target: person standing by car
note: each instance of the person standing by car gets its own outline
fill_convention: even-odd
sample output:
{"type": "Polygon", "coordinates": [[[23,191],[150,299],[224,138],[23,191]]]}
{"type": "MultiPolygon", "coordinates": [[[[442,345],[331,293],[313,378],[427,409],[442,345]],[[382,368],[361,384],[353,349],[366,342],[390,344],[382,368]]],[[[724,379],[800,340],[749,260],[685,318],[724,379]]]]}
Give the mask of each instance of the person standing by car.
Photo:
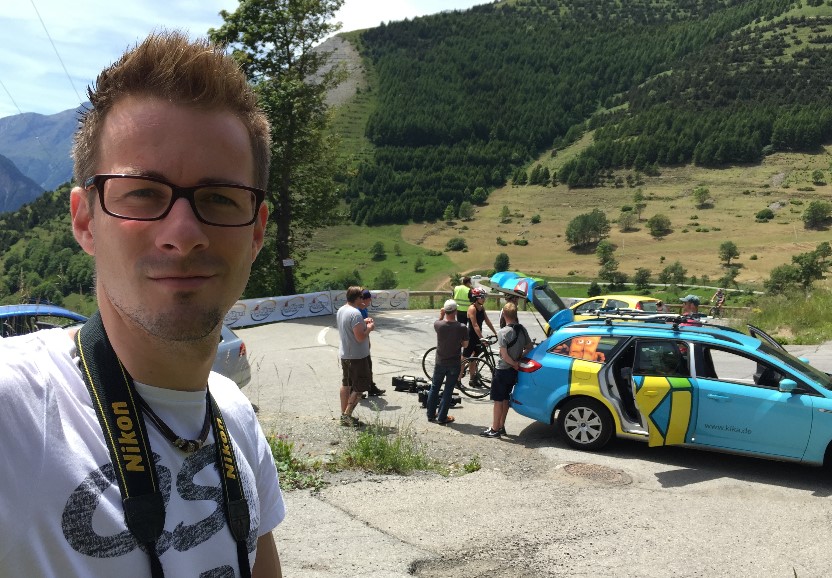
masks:
{"type": "Polygon", "coordinates": [[[339,354],[342,370],[342,385],[340,391],[341,425],[359,427],[364,424],[351,415],[365,391],[370,389],[372,382],[369,335],[376,327],[372,317],[363,318],[358,308],[364,304],[362,298],[362,287],[352,286],[347,289],[346,295],[347,303],[337,310],[336,319],[340,340],[339,354]]]}
{"type": "Polygon", "coordinates": [[[268,213],[264,200],[269,171],[270,127],[251,86],[235,61],[221,48],[182,32],[155,31],[100,73],[88,91],[90,104],[81,114],[73,146],[75,185],[69,197],[72,231],[81,248],[94,259],[98,311],[78,330],[50,329],[4,340],[0,346],[0,431],[4,459],[15,466],[0,468],[0,576],[66,576],[140,578],[151,576],[281,576],[272,530],[286,515],[272,454],[248,399],[231,380],[211,372],[224,317],[244,290],[253,263],[263,245],[268,213]]]}
{"type": "Polygon", "coordinates": [[[688,316],[694,318],[699,317],[699,312],[700,298],[696,295],[691,294],[679,299],[682,303],[682,308],[681,315],[688,316]]]}
{"type": "MultiPolygon", "coordinates": [[[[369,316],[369,307],[371,306],[372,298],[372,294],[370,290],[364,289],[361,295],[361,304],[358,308],[362,316],[362,318],[366,320],[369,316]]],[[[373,381],[367,395],[374,397],[382,396],[387,391],[378,388],[375,382],[373,381]]],[[[370,357],[369,361],[371,374],[372,372],[372,358],[370,357]]]]}
{"type": "Polygon", "coordinates": [[[428,421],[445,425],[455,421],[454,416],[448,415],[454,389],[461,370],[460,350],[467,345],[467,328],[456,320],[457,304],[453,299],[448,299],[440,311],[440,319],[434,322],[434,329],[437,335],[436,359],[431,387],[426,404],[428,421]],[[444,388],[441,402],[438,401],[438,392],[444,381],[444,388]],[[437,402],[439,409],[437,416],[437,402]]]}
{"type": "MultiPolygon", "coordinates": [[[[470,294],[471,305],[467,308],[468,328],[468,343],[465,347],[462,354],[463,358],[469,358],[478,355],[484,347],[480,342],[483,338],[482,329],[483,322],[487,324],[493,333],[497,333],[486,312],[484,304],[487,294],[485,290],[481,288],[472,288],[470,294]]],[[[476,363],[472,361],[469,364],[469,375],[473,386],[476,386],[476,363]]]]}
{"type": "MultiPolygon", "coordinates": [[[[470,296],[470,292],[472,288],[472,280],[470,276],[463,276],[460,284],[453,289],[452,299],[458,304],[471,302],[470,296]]],[[[456,312],[457,320],[464,325],[468,324],[467,310],[462,309],[456,312]]]]}
{"type": "Polygon", "coordinates": [[[526,330],[518,321],[517,306],[513,303],[508,303],[501,309],[507,325],[497,332],[497,341],[499,348],[499,357],[497,361],[490,397],[494,403],[492,425],[479,435],[489,438],[496,438],[506,435],[505,424],[512,390],[518,379],[519,360],[532,349],[533,344],[526,330]]]}
{"type": "MultiPolygon", "coordinates": [[[[519,303],[519,295],[510,294],[506,296],[506,303],[513,303],[517,308],[519,303]]],[[[505,316],[505,307],[501,311],[498,325],[501,328],[505,327],[507,323],[505,316]]]]}

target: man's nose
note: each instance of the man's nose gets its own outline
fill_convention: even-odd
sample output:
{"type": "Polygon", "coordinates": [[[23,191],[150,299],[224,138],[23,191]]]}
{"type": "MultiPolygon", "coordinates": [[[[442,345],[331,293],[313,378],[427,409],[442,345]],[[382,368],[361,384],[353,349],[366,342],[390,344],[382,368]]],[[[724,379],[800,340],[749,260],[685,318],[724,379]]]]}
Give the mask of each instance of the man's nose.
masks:
{"type": "Polygon", "coordinates": [[[176,250],[181,253],[186,254],[195,249],[208,245],[208,239],[204,229],[205,225],[199,221],[189,201],[184,198],[176,199],[167,216],[160,221],[161,228],[157,238],[157,245],[170,250],[176,250]]]}

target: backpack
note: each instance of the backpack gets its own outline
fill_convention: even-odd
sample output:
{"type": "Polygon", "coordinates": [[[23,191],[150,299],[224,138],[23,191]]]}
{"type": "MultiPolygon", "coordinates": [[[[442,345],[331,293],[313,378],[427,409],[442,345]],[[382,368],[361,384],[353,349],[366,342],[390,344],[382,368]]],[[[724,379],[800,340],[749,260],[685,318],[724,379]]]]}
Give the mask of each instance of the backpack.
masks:
{"type": "Polygon", "coordinates": [[[530,339],[527,331],[523,325],[519,323],[508,324],[507,326],[512,328],[514,331],[514,337],[506,345],[506,349],[509,349],[515,345],[520,335],[520,331],[517,329],[521,330],[525,340],[525,344],[530,343],[530,339]]]}

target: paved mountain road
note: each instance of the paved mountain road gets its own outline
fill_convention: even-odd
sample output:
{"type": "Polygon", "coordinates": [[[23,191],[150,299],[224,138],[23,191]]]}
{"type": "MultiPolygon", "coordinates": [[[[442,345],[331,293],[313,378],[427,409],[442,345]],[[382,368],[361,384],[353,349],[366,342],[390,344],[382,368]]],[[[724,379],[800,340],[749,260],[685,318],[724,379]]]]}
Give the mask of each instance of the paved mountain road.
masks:
{"type": "MultiPolygon", "coordinates": [[[[491,402],[463,399],[462,407],[452,410],[458,422],[446,427],[427,423],[414,395],[391,391],[390,376],[421,373],[421,355],[434,343],[433,310],[374,313],[379,328],[371,337],[376,381],[389,392],[377,401],[377,414],[365,400],[358,411],[363,420],[378,417],[388,424],[411,428],[431,456],[461,465],[477,455],[484,466],[478,472],[446,478],[438,475],[384,476],[350,472],[332,475],[330,485],[314,495],[308,491],[287,491],[288,517],[275,533],[286,577],[300,578],[365,576],[374,577],[418,577],[686,576],[832,576],[828,544],[832,539],[832,478],[824,469],[678,448],[650,448],[638,442],[615,440],[602,454],[572,451],[548,427],[510,412],[507,422],[508,438],[490,441],[476,435],[490,422],[491,402]]],[[[238,330],[246,342],[253,367],[253,380],[244,390],[259,407],[264,430],[288,434],[300,450],[322,456],[338,448],[350,432],[337,425],[340,372],[337,359],[338,336],[331,316],[238,330]]],[[[832,346],[789,347],[827,371],[832,370],[832,346]]],[[[543,336],[529,312],[520,317],[533,336],[543,336]]]]}

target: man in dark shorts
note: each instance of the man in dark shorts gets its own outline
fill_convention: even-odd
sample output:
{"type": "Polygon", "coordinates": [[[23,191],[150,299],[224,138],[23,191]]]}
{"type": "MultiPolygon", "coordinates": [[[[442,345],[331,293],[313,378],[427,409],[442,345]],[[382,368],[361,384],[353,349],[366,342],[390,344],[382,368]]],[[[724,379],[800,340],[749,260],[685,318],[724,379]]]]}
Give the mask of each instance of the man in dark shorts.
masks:
{"type": "Polygon", "coordinates": [[[336,317],[340,340],[339,354],[342,367],[342,385],[340,391],[341,425],[359,427],[363,425],[358,419],[351,416],[364,392],[368,391],[372,384],[372,373],[370,365],[369,334],[376,328],[372,317],[363,318],[358,308],[363,305],[361,287],[353,286],[348,288],[346,295],[347,303],[338,310],[336,317]]]}
{"type": "MultiPolygon", "coordinates": [[[[485,310],[484,304],[487,294],[485,290],[481,288],[473,288],[470,292],[470,298],[471,304],[468,308],[467,312],[468,324],[468,343],[463,350],[462,357],[467,358],[475,356],[479,354],[483,347],[479,342],[483,339],[482,329],[483,322],[487,324],[493,333],[497,333],[485,310]]],[[[476,362],[469,362],[469,366],[468,370],[472,386],[476,387],[476,362]]]]}
{"type": "Polygon", "coordinates": [[[532,349],[533,344],[524,327],[518,323],[516,305],[512,303],[507,303],[502,310],[507,324],[497,332],[500,353],[496,368],[490,397],[494,402],[492,426],[481,433],[482,437],[497,438],[506,435],[505,422],[508,411],[511,392],[518,379],[519,360],[532,349]]]}
{"type": "Polygon", "coordinates": [[[461,363],[460,350],[467,345],[467,328],[456,320],[457,304],[452,298],[445,302],[440,314],[440,319],[434,322],[434,328],[437,334],[437,340],[436,359],[432,383],[426,404],[428,422],[437,422],[444,425],[455,421],[455,417],[448,415],[455,384],[461,369],[461,363]],[[444,387],[441,404],[438,400],[438,392],[444,381],[444,387]],[[437,403],[439,407],[439,412],[437,417],[437,403]]]}
{"type": "MultiPolygon", "coordinates": [[[[357,304],[357,306],[363,318],[366,319],[369,317],[369,308],[372,303],[372,294],[370,290],[365,288],[362,292],[361,299],[357,304]]],[[[383,395],[387,391],[377,387],[377,385],[373,382],[368,393],[369,396],[374,397],[383,395]]],[[[372,374],[372,359],[370,356],[370,370],[372,374]]]]}

